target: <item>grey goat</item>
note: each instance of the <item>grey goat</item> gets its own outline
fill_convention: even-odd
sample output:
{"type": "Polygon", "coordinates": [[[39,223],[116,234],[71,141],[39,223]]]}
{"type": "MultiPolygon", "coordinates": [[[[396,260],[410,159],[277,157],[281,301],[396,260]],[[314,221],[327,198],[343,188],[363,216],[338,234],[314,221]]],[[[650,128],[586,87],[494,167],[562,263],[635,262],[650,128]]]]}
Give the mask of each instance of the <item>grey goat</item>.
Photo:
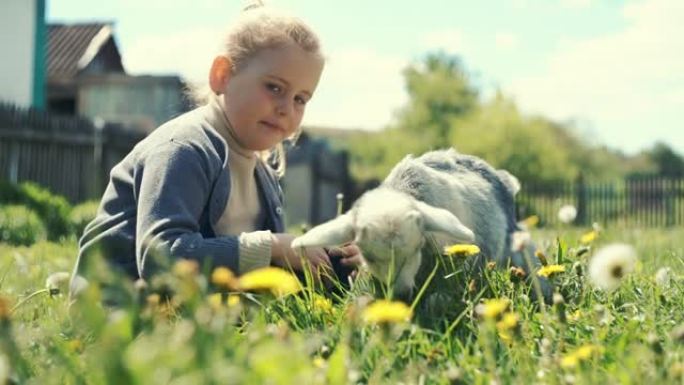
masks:
{"type": "MultiPolygon", "coordinates": [[[[360,247],[371,273],[380,280],[386,280],[391,269],[395,275],[390,278],[396,293],[410,293],[415,285],[415,278],[421,264],[422,250],[428,233],[433,233],[440,246],[454,243],[472,243],[478,245],[484,258],[478,262],[495,261],[499,266],[514,265],[530,271],[521,252],[530,252],[534,264],[538,266],[533,247],[526,245],[527,251],[511,251],[513,234],[520,231],[515,219],[514,195],[521,189],[517,178],[504,170],[496,170],[480,158],[459,153],[453,149],[428,152],[418,158],[408,155],[395,166],[380,186],[363,194],[347,213],[313,228],[293,242],[293,248],[312,246],[331,246],[354,242],[360,247]]],[[[544,298],[550,295],[549,283],[543,282],[544,298]]]]}

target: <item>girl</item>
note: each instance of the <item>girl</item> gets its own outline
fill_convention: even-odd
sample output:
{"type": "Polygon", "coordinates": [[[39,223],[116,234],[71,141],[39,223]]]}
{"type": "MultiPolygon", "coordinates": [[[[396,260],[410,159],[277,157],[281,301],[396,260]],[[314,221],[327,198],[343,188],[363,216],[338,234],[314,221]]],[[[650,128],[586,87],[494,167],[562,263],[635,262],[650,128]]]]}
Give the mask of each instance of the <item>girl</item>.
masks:
{"type": "MultiPolygon", "coordinates": [[[[225,266],[235,272],[242,273],[272,264],[302,270],[301,253],[314,269],[332,265],[328,254],[322,247],[294,251],[289,245],[295,236],[284,233],[282,195],[277,177],[283,174],[284,162],[282,141],[297,135],[307,103],[311,100],[322,72],[324,62],[316,34],[299,19],[261,7],[249,7],[228,34],[224,53],[214,58],[209,74],[209,86],[212,92],[207,104],[165,123],[140,142],[112,171],[96,217],[86,228],[80,242],[80,249],[75,271],[83,271],[95,250],[134,279],[148,277],[162,266],[155,261],[157,255],[195,260],[203,267],[225,266]],[[278,158],[279,169],[273,170],[266,159],[278,158]]],[[[337,251],[343,265],[356,265],[361,261],[358,247],[349,246],[337,251]]]]}

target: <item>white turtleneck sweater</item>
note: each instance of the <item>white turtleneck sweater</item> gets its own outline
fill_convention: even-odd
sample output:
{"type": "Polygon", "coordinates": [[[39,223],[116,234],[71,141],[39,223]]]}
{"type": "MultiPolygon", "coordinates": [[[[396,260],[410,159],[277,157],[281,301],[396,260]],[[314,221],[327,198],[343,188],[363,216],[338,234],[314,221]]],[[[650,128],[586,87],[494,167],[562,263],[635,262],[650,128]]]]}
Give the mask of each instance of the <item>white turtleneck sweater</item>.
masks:
{"type": "Polygon", "coordinates": [[[256,165],[260,160],[256,152],[245,148],[240,144],[229,122],[221,105],[223,96],[219,96],[211,100],[207,108],[211,109],[212,123],[214,128],[226,142],[229,147],[227,165],[230,177],[230,194],[225,210],[213,228],[217,235],[239,235],[239,274],[270,265],[272,244],[271,231],[257,231],[262,221],[260,196],[257,186],[255,171],[256,165]]]}

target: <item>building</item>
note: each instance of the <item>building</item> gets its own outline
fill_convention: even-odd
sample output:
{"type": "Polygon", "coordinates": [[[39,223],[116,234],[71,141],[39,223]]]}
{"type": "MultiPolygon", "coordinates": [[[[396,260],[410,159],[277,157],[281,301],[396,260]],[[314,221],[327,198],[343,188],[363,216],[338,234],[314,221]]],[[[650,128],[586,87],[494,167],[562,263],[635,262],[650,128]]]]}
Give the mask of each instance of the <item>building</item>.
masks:
{"type": "Polygon", "coordinates": [[[43,108],[45,100],[45,67],[44,52],[46,44],[45,0],[3,0],[0,13],[0,49],[3,54],[3,58],[0,62],[0,103],[11,104],[23,107],[32,107],[43,108]]]}

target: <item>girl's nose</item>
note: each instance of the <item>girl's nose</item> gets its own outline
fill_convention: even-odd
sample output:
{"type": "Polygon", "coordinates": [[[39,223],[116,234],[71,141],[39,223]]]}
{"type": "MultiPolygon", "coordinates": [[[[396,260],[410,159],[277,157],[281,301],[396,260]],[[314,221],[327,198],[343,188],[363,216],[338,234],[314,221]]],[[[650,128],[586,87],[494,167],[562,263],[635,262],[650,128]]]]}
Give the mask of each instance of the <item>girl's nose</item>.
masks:
{"type": "Polygon", "coordinates": [[[286,116],[289,115],[292,108],[292,103],[287,99],[289,98],[281,98],[278,102],[276,106],[276,111],[278,115],[286,116]]]}

